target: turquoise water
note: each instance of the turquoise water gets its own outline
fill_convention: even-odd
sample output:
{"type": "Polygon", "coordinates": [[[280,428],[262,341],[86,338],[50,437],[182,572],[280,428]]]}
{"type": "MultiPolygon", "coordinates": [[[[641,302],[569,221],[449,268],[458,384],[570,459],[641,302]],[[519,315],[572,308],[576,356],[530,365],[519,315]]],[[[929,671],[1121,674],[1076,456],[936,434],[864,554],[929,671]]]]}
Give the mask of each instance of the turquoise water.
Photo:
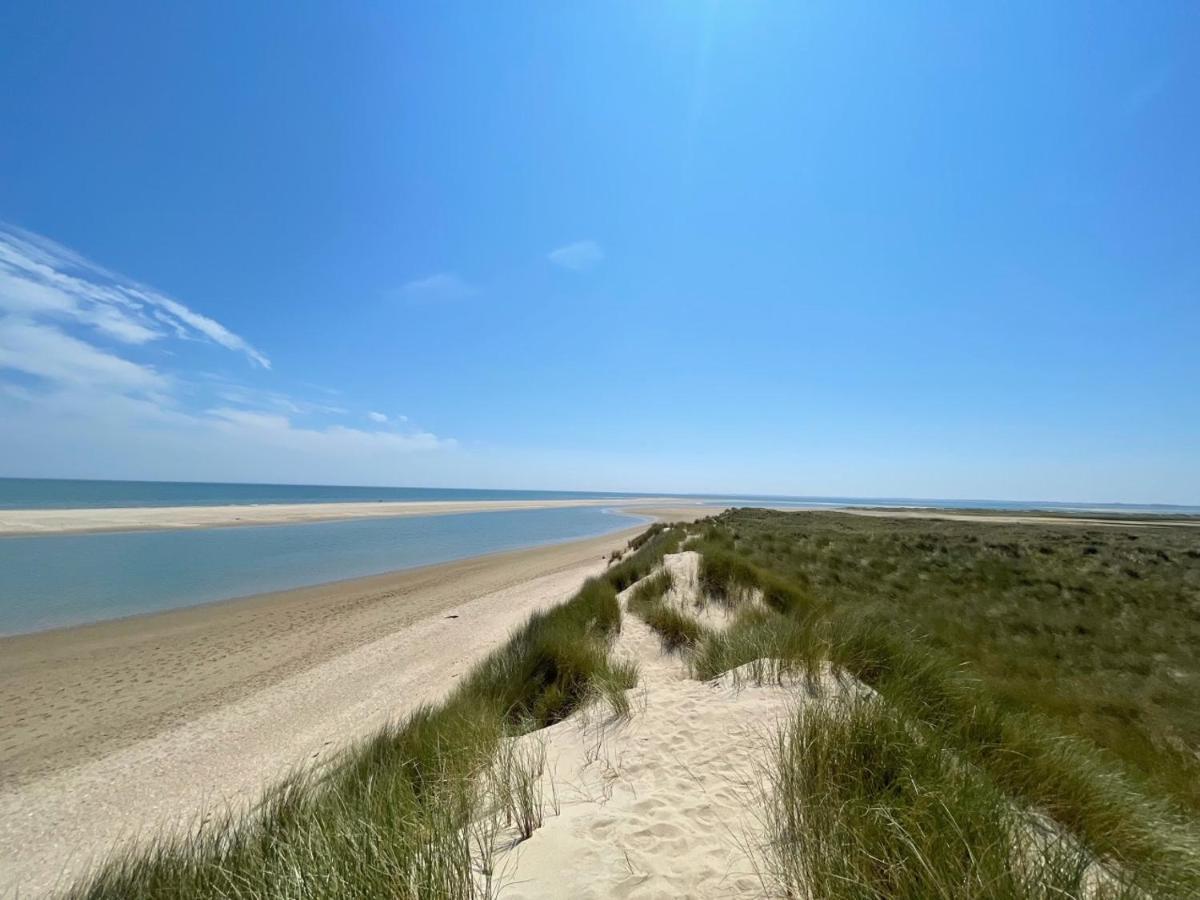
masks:
{"type": "Polygon", "coordinates": [[[643,517],[587,507],[579,508],[485,512],[457,515],[353,520],[311,524],[98,534],[0,538],[0,634],[13,634],[189,606],[202,603],[448,561],[489,553],[603,534],[648,521],[643,517]]]}

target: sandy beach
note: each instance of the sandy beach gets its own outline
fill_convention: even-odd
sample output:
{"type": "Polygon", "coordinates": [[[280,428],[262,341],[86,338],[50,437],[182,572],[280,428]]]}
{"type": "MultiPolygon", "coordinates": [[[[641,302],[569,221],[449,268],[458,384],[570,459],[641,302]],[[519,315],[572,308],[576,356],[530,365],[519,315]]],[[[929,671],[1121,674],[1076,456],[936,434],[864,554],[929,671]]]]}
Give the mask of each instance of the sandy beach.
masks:
{"type": "Polygon", "coordinates": [[[477,512],[580,507],[636,508],[649,504],[660,506],[668,504],[682,505],[680,500],[647,498],[627,499],[359,502],[167,507],[136,507],[0,510],[0,536],[224,527],[275,524],[294,524],[345,519],[446,515],[477,512]]]}
{"type": "Polygon", "coordinates": [[[566,600],[586,577],[604,570],[604,557],[627,541],[633,530],[591,539],[170,612],[0,640],[0,891],[43,892],[121,839],[190,821],[201,812],[254,801],[261,789],[297,765],[314,761],[424,702],[440,699],[458,677],[531,611],[566,600]]]}

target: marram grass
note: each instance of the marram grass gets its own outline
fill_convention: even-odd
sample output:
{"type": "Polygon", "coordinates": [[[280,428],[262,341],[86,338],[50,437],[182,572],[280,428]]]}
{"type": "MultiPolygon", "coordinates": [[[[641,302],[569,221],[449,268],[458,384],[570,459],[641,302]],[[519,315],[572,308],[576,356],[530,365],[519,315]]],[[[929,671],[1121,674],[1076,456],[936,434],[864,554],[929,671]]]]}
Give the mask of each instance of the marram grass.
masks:
{"type": "MultiPolygon", "coordinates": [[[[709,678],[757,659],[766,679],[786,672],[815,674],[827,666],[873,688],[889,712],[928,745],[950,754],[991,792],[1000,792],[1012,807],[1042,817],[1110,875],[1102,887],[1107,894],[1160,897],[1200,897],[1200,834],[1196,819],[1115,754],[1062,726],[1045,704],[1012,704],[999,676],[981,677],[973,666],[955,661],[955,644],[927,638],[921,611],[901,596],[883,597],[902,588],[922,591],[930,579],[952,585],[964,580],[981,586],[983,594],[959,603],[957,630],[977,634],[972,616],[987,616],[987,584],[1004,584],[1007,605],[1020,608],[1026,620],[1009,622],[1009,631],[1038,633],[1044,617],[1058,615],[1054,604],[1022,602],[1019,583],[1038,584],[1038,564],[1055,556],[1038,548],[1017,582],[992,563],[989,523],[964,529],[958,554],[944,552],[945,541],[909,541],[903,553],[928,553],[926,578],[890,583],[880,575],[911,560],[871,556],[889,547],[889,522],[845,525],[842,518],[744,511],[720,517],[693,546],[705,556],[704,578],[712,592],[763,591],[765,608],[743,605],[729,630],[708,635],[689,656],[696,677],[709,678]],[[790,541],[801,542],[803,566],[789,570],[790,541]],[[852,555],[837,539],[838,529],[850,530],[856,538],[852,555]],[[789,601],[766,603],[767,588],[789,601]],[[985,558],[974,561],[973,545],[985,558]]],[[[889,851],[880,832],[857,831],[863,820],[853,817],[838,824],[839,833],[869,856],[884,858],[889,851]]],[[[935,884],[957,885],[961,896],[1043,896],[1027,886],[1024,894],[986,893],[961,881],[951,870],[938,871],[911,896],[934,890],[935,884]]],[[[877,889],[837,875],[846,890],[831,897],[904,896],[908,888],[877,889]]],[[[1010,647],[1018,663],[1041,649],[1017,644],[1010,647]]],[[[949,824],[933,844],[952,847],[953,829],[949,824]]],[[[849,765],[845,778],[869,779],[871,771],[849,765]]],[[[828,729],[846,722],[817,716],[809,724],[828,729]]],[[[938,856],[922,852],[912,858],[914,865],[933,865],[938,856]]],[[[1005,558],[1022,557],[1012,542],[1000,542],[1005,558]]],[[[985,822],[954,819],[954,828],[983,828],[985,822]]],[[[1043,549],[1048,539],[1035,533],[1023,537],[1043,549]]],[[[1047,868],[1039,886],[1061,884],[1047,868]]],[[[969,661],[976,648],[963,646],[961,653],[969,661]]],[[[1141,556],[1161,560],[1167,550],[1141,556]]],[[[1171,757],[1148,757],[1159,766],[1171,757]]],[[[1168,594],[1179,587],[1163,583],[1168,594]]]]}

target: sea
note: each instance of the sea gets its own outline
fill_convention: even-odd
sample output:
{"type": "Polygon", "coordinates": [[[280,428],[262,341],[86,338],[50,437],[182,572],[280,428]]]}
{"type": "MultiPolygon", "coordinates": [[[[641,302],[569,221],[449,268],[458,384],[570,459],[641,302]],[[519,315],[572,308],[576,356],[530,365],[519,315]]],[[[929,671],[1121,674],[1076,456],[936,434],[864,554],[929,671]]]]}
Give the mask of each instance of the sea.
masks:
{"type": "MultiPolygon", "coordinates": [[[[0,537],[0,636],[118,618],[450,561],[490,553],[601,535],[649,521],[620,507],[591,506],[237,527],[86,534],[0,537]]],[[[28,509],[398,501],[587,499],[619,501],[647,494],[553,491],[0,478],[0,509],[28,509]]],[[[1199,507],[1153,505],[950,499],[657,494],[710,506],[777,506],[787,508],[834,508],[851,506],[961,508],[1184,515],[1200,515],[1199,507]]]]}
{"type": "Polygon", "coordinates": [[[22,478],[0,478],[0,509],[157,507],[352,502],[586,499],[624,499],[645,495],[593,492],[311,485],[285,484],[178,482],[22,478]]]}

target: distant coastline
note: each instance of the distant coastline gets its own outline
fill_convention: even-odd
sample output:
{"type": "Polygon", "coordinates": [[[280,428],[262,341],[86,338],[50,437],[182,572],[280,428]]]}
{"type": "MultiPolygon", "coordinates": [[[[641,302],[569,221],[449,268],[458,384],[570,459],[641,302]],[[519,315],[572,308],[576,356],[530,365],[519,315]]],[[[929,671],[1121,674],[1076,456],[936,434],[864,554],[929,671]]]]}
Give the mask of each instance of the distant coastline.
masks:
{"type": "Polygon", "coordinates": [[[45,536],[115,532],[157,531],[276,525],[296,525],[359,519],[391,519],[500,512],[585,508],[634,509],[638,503],[655,502],[653,497],[616,501],[608,499],[486,500],[325,503],[318,502],[275,504],[156,506],[0,509],[0,536],[45,536]]]}
{"type": "Polygon", "coordinates": [[[575,542],[643,526],[654,515],[588,506],[473,511],[467,514],[386,516],[241,528],[152,529],[90,534],[45,534],[0,538],[0,635],[28,633],[363,577],[525,548],[575,542]]]}
{"type": "Polygon", "coordinates": [[[0,509],[93,509],[139,507],[229,506],[279,504],[323,504],[334,503],[613,500],[637,498],[645,494],[604,492],[447,488],[211,482],[146,481],[0,477],[0,509]]]}
{"type": "Polygon", "coordinates": [[[596,500],[613,502],[651,497],[719,506],[763,506],[818,509],[825,508],[974,509],[1012,512],[1035,511],[1136,513],[1150,515],[1200,515],[1200,505],[1048,500],[998,500],[994,499],[696,493],[573,491],[510,489],[202,482],[140,481],[0,477],[0,510],[49,510],[185,507],[397,503],[446,503],[596,500]]]}

